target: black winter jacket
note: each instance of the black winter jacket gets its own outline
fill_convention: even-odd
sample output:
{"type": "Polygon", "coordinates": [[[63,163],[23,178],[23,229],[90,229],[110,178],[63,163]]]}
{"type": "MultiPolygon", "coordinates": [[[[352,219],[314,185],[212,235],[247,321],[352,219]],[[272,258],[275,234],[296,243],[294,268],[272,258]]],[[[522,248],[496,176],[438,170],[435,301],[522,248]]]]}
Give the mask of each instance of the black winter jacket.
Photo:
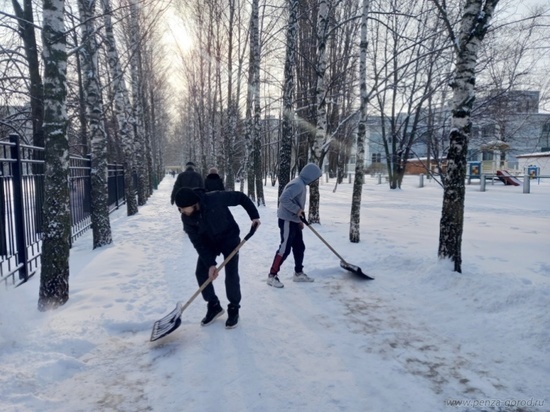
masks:
{"type": "Polygon", "coordinates": [[[239,242],[240,229],[228,207],[241,205],[248,214],[251,220],[259,219],[259,214],[255,205],[244,193],[237,191],[218,191],[205,193],[204,189],[193,189],[200,199],[199,203],[200,209],[196,215],[191,216],[181,215],[185,230],[198,253],[200,258],[206,266],[216,265],[216,256],[231,247],[236,247],[239,242]]]}
{"type": "Polygon", "coordinates": [[[191,167],[188,167],[187,169],[179,174],[174,184],[173,189],[171,195],[171,204],[174,204],[175,200],[175,195],[181,188],[185,187],[193,189],[194,188],[204,188],[202,176],[191,167]]]}
{"type": "Polygon", "coordinates": [[[223,181],[219,175],[220,174],[213,173],[208,175],[207,176],[204,182],[204,187],[207,192],[219,190],[224,191],[225,189],[223,181]]]}

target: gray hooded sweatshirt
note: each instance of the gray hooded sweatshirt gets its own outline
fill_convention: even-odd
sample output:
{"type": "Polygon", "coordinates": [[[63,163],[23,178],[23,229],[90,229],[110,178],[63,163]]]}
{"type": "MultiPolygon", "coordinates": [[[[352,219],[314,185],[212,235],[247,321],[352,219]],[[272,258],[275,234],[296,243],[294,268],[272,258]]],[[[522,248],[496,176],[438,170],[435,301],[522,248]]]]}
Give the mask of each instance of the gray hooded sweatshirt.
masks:
{"type": "Polygon", "coordinates": [[[285,187],[279,199],[279,206],[277,214],[278,218],[295,222],[300,222],[300,218],[297,214],[300,210],[305,208],[306,196],[306,186],[318,179],[323,175],[319,167],[316,164],[310,163],[303,168],[299,174],[299,176],[289,182],[285,187]]]}

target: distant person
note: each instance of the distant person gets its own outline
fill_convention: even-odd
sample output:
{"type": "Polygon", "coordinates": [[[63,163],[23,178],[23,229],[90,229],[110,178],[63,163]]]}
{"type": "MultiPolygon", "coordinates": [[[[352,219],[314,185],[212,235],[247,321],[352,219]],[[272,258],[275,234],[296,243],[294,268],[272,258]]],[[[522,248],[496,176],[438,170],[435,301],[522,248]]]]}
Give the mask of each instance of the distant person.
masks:
{"type": "MultiPolygon", "coordinates": [[[[216,263],[216,257],[221,253],[226,259],[241,241],[239,236],[240,230],[228,206],[242,206],[245,210],[256,228],[260,225],[260,218],[257,208],[247,195],[241,192],[235,191],[218,191],[206,193],[203,189],[196,189],[182,188],[176,194],[175,201],[182,216],[185,231],[188,235],[198,254],[195,273],[199,286],[203,285],[210,277],[213,281],[218,275],[216,263]]],[[[228,315],[225,326],[229,329],[236,327],[239,319],[239,311],[241,299],[240,280],[238,268],[239,256],[238,253],[225,265],[225,283],[226,295],[229,302],[228,309],[228,315]]],[[[207,302],[207,313],[200,323],[204,326],[208,325],[224,313],[212,282],[202,290],[203,299],[207,302]]]]}
{"type": "Polygon", "coordinates": [[[194,188],[204,188],[203,178],[199,173],[195,171],[195,164],[190,161],[186,163],[186,169],[178,175],[171,194],[171,204],[174,205],[175,201],[175,195],[181,188],[185,187],[193,189],[194,188]]]}
{"type": "Polygon", "coordinates": [[[218,173],[218,169],[214,167],[209,169],[209,173],[205,179],[204,183],[204,187],[207,192],[214,191],[218,190],[223,191],[225,190],[224,184],[222,179],[218,173]]]}
{"type": "Polygon", "coordinates": [[[278,273],[282,264],[292,250],[294,261],[294,272],[293,281],[298,282],[313,282],[313,279],[303,272],[303,265],[305,246],[303,239],[302,232],[304,225],[300,218],[304,213],[306,198],[307,186],[318,180],[323,175],[320,169],[315,163],[308,163],[301,171],[297,177],[289,182],[285,187],[279,199],[279,205],[277,213],[281,242],[273,260],[267,280],[267,284],[276,288],[280,288],[285,287],[278,277],[278,273]]]}

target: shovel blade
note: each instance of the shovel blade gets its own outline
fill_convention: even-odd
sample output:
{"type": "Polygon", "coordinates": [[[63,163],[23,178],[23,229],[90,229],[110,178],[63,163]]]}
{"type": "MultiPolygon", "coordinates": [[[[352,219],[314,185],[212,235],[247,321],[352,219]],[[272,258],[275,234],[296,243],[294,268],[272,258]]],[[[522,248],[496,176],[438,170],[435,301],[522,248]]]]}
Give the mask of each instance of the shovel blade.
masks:
{"type": "Polygon", "coordinates": [[[151,342],[159,339],[169,334],[175,330],[180,326],[181,322],[181,315],[183,310],[181,303],[178,303],[175,309],[167,315],[154,323],[150,339],[151,342]]]}
{"type": "Polygon", "coordinates": [[[340,264],[341,267],[368,280],[374,280],[374,278],[368,275],[363,272],[362,271],[360,267],[350,264],[344,261],[341,261],[340,264]]]}

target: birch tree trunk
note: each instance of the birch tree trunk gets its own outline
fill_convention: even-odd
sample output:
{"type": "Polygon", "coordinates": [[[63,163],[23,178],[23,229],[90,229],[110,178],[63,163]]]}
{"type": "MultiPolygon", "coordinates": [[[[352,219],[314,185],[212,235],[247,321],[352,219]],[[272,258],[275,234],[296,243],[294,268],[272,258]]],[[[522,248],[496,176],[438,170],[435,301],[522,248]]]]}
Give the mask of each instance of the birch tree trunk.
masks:
{"type": "Polygon", "coordinates": [[[98,45],[96,38],[94,21],[96,4],[96,0],[79,0],[78,4],[82,25],[83,51],[84,87],[92,150],[91,188],[91,219],[93,235],[93,248],[104,246],[112,243],[108,204],[108,191],[107,182],[108,178],[107,143],[107,138],[103,122],[104,118],[97,57],[98,45]]]}
{"type": "Polygon", "coordinates": [[[150,104],[153,97],[150,92],[149,84],[155,80],[155,75],[152,71],[148,71],[148,57],[151,55],[149,51],[152,46],[154,29],[148,33],[146,41],[140,43],[139,65],[138,70],[140,89],[140,99],[142,107],[142,121],[141,121],[144,138],[145,154],[144,170],[145,176],[144,181],[145,185],[143,190],[144,192],[145,201],[152,195],[156,179],[156,174],[154,169],[155,161],[152,137],[154,125],[153,120],[153,109],[150,104]]]}
{"type": "Polygon", "coordinates": [[[299,3],[296,58],[296,79],[295,84],[296,90],[295,94],[296,98],[295,112],[296,116],[295,126],[296,147],[294,153],[294,163],[291,168],[291,178],[309,162],[312,142],[315,137],[316,111],[315,97],[312,92],[316,87],[316,78],[315,67],[318,39],[315,31],[317,26],[318,12],[318,0],[301,0],[299,3]]]}
{"type": "Polygon", "coordinates": [[[127,87],[124,79],[124,75],[120,61],[112,23],[112,13],[110,0],[101,0],[102,7],[104,15],[105,35],[105,40],[107,51],[107,58],[113,84],[114,98],[114,104],[118,129],[118,134],[121,141],[124,157],[124,171],[125,191],[128,216],[136,214],[138,210],[135,187],[132,176],[134,169],[134,135],[131,116],[131,108],[129,100],[127,87]]]}
{"type": "Polygon", "coordinates": [[[135,152],[136,161],[135,168],[137,172],[138,178],[137,194],[138,198],[138,206],[145,205],[147,198],[147,189],[149,184],[147,168],[148,162],[147,158],[148,152],[147,139],[145,133],[143,122],[143,117],[142,84],[140,76],[141,60],[141,45],[143,35],[140,31],[139,20],[139,12],[136,0],[130,0],[130,40],[132,43],[130,46],[131,54],[130,63],[131,85],[132,95],[133,121],[136,151],[135,152]]]}
{"type": "Polygon", "coordinates": [[[69,298],[69,256],[71,236],[71,224],[69,186],[69,144],[66,132],[67,124],[67,112],[66,108],[67,86],[66,82],[67,60],[64,14],[64,0],[45,0],[43,4],[43,26],[44,98],[45,170],[44,229],[41,262],[41,273],[38,306],[39,311],[54,309],[66,303],[69,298]]]}
{"type": "Polygon", "coordinates": [[[146,134],[149,153],[148,160],[148,166],[149,184],[147,194],[149,198],[158,187],[158,184],[165,174],[163,152],[167,137],[168,127],[171,127],[168,117],[167,109],[168,101],[168,79],[166,75],[167,66],[158,64],[159,60],[163,60],[166,55],[167,51],[161,41],[161,35],[159,30],[151,30],[143,55],[142,78],[144,86],[143,99],[145,103],[146,134]]]}
{"type": "Polygon", "coordinates": [[[278,193],[279,198],[285,186],[290,181],[292,152],[292,143],[294,130],[293,126],[294,116],[293,100],[294,94],[294,78],[296,54],[297,34],[297,20],[299,3],[298,0],[288,0],[288,11],[289,15],[288,20],[286,38],[286,54],[284,72],[283,101],[283,112],[281,144],[281,148],[279,160],[279,169],[278,178],[279,182],[278,193]]]}
{"type": "MultiPolygon", "coordinates": [[[[316,93],[316,132],[310,159],[313,162],[318,164],[321,169],[324,155],[323,151],[325,146],[327,125],[326,112],[326,94],[325,75],[327,64],[326,50],[329,24],[329,4],[330,0],[320,0],[319,7],[317,25],[317,60],[316,69],[317,81],[315,95],[316,93]]],[[[309,210],[308,215],[310,223],[320,223],[320,219],[319,206],[320,202],[319,179],[310,186],[309,210]]]]}
{"type": "Polygon", "coordinates": [[[260,53],[259,30],[259,0],[252,0],[251,31],[251,41],[250,43],[251,51],[253,79],[252,85],[253,95],[253,126],[252,130],[253,150],[253,166],[255,186],[256,198],[257,205],[265,205],[265,200],[263,191],[262,176],[261,136],[261,126],[260,122],[261,116],[260,87],[260,53]]]}
{"type": "Polygon", "coordinates": [[[353,188],[350,223],[350,241],[357,244],[360,240],[360,214],[362,194],[362,189],[364,181],[364,143],[366,135],[367,121],[367,107],[368,103],[366,70],[368,41],[367,38],[367,26],[370,0],[363,0],[361,19],[361,32],[359,52],[360,52],[359,74],[360,88],[360,117],[358,127],[356,146],[356,159],[355,176],[353,188]]]}
{"type": "Polygon", "coordinates": [[[30,102],[32,118],[33,132],[33,145],[41,147],[44,147],[44,132],[43,128],[44,114],[44,95],[42,79],[40,72],[40,68],[37,43],[36,40],[32,0],[24,0],[22,7],[17,0],[12,0],[12,4],[16,15],[18,19],[19,32],[23,41],[25,54],[28,64],[30,83],[30,102]]]}
{"type": "Polygon", "coordinates": [[[254,43],[257,39],[258,27],[259,27],[258,16],[258,0],[252,0],[249,35],[250,39],[248,82],[246,109],[246,125],[245,138],[247,150],[245,161],[247,173],[247,179],[248,195],[251,199],[256,200],[255,171],[255,158],[254,154],[255,150],[255,121],[253,112],[255,107],[256,89],[259,85],[259,79],[256,78],[255,62],[256,54],[254,43]]]}
{"type": "Polygon", "coordinates": [[[483,39],[487,31],[498,0],[466,0],[463,9],[460,31],[457,38],[453,33],[450,22],[444,6],[434,0],[450,32],[455,48],[456,65],[454,71],[454,79],[451,85],[453,91],[452,110],[452,123],[450,135],[450,144],[447,159],[447,170],[443,180],[444,189],[439,241],[438,255],[440,259],[450,259],[454,264],[454,271],[461,273],[461,265],[462,261],[461,250],[463,227],[465,192],[465,177],[466,173],[468,144],[472,126],[471,117],[471,112],[475,98],[476,65],[479,50],[483,39]]]}
{"type": "Polygon", "coordinates": [[[233,54],[234,32],[233,27],[235,20],[235,0],[229,0],[228,43],[227,81],[227,93],[228,129],[224,141],[224,151],[226,155],[224,160],[225,176],[226,176],[225,183],[226,190],[235,190],[235,173],[233,169],[234,149],[235,138],[237,127],[237,122],[238,104],[234,101],[233,82],[233,54]]]}
{"type": "MultiPolygon", "coordinates": [[[[245,171],[244,175],[246,176],[247,184],[247,194],[252,200],[256,200],[255,193],[253,160],[253,146],[252,137],[253,121],[252,117],[253,97],[253,92],[251,83],[249,81],[248,87],[246,104],[245,117],[245,154],[243,162],[243,167],[245,171]]],[[[250,66],[249,75],[249,79],[252,80],[253,73],[252,72],[252,66],[250,66]]],[[[241,187],[243,183],[241,180],[241,187]]]]}

